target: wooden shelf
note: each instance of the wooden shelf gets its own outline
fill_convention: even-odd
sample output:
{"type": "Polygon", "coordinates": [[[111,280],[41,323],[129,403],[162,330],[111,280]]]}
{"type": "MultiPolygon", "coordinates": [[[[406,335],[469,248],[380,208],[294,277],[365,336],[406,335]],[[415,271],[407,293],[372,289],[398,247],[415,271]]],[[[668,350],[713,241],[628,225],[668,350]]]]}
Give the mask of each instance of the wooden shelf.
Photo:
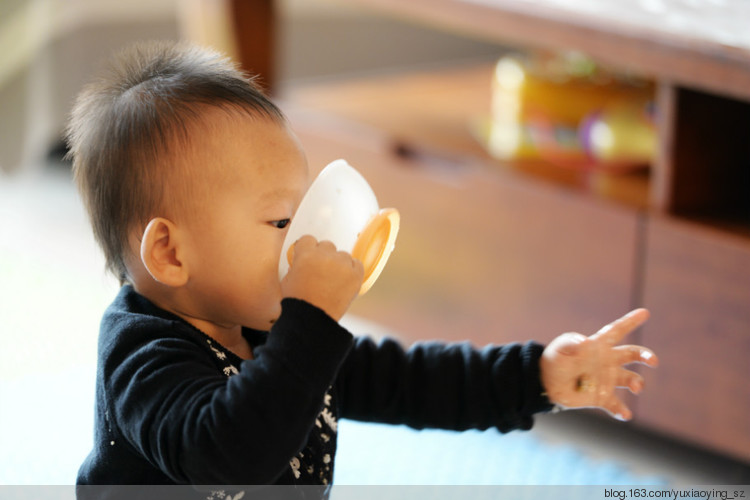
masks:
{"type": "Polygon", "coordinates": [[[329,113],[357,124],[369,126],[387,136],[388,145],[398,156],[415,157],[440,163],[447,169],[459,169],[466,164],[481,164],[488,169],[503,169],[545,180],[556,185],[627,205],[634,208],[646,208],[649,203],[649,174],[642,170],[624,174],[614,174],[603,171],[584,171],[552,165],[542,161],[511,162],[493,159],[482,144],[477,131],[479,122],[487,118],[490,108],[493,62],[426,71],[410,72],[356,79],[335,80],[291,89],[285,97],[287,101],[310,110],[329,113]]]}
{"type": "Polygon", "coordinates": [[[656,167],[656,179],[651,202],[654,208],[673,215],[689,217],[695,220],[714,220],[716,224],[736,231],[740,234],[750,232],[750,144],[747,137],[750,130],[750,101],[743,101],[723,96],[662,84],[658,101],[661,116],[660,133],[661,150],[656,167]]]}
{"type": "Polygon", "coordinates": [[[652,2],[632,2],[573,0],[563,3],[551,0],[356,0],[355,4],[386,14],[394,15],[522,49],[579,50],[609,68],[653,79],[658,85],[656,104],[659,114],[658,132],[660,147],[653,170],[646,206],[661,212],[701,219],[703,215],[718,217],[718,224],[740,234],[747,233],[747,225],[736,223],[750,218],[750,142],[746,139],[750,121],[750,32],[747,28],[750,6],[743,0],[729,0],[718,7],[712,2],[685,2],[678,0],[664,0],[656,13],[652,2]]]}
{"type": "Polygon", "coordinates": [[[750,6],[743,0],[729,0],[720,6],[708,1],[686,2],[679,0],[663,0],[658,11],[653,11],[653,2],[640,1],[622,2],[615,0],[572,0],[565,2],[553,0],[350,0],[346,4],[366,7],[374,12],[397,16],[508,45],[551,50],[578,50],[611,67],[629,71],[677,86],[690,88],[750,101],[750,32],[747,28],[750,6]]]}

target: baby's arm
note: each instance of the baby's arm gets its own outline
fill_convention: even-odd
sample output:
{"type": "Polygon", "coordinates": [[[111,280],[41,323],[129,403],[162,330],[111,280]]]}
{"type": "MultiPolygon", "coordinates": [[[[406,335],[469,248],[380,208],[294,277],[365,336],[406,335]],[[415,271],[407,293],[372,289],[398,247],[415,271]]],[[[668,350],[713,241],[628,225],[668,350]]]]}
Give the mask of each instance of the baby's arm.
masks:
{"type": "Polygon", "coordinates": [[[619,387],[627,388],[636,395],[642,390],[644,382],[640,375],[622,366],[635,362],[657,367],[658,360],[655,354],[645,347],[633,345],[618,345],[626,335],[644,323],[650,317],[646,309],[637,309],[608,325],[595,334],[589,337],[576,333],[566,333],[556,338],[545,348],[540,364],[542,383],[550,400],[554,403],[567,408],[599,407],[621,420],[629,420],[632,416],[632,412],[615,393],[615,389],[619,387]]]}
{"type": "MultiPolygon", "coordinates": [[[[154,311],[148,305],[131,313],[119,310],[108,316],[110,325],[119,324],[120,328],[108,337],[100,362],[103,367],[102,386],[107,401],[109,436],[103,443],[106,453],[118,458],[110,465],[100,466],[87,480],[102,484],[139,484],[145,481],[164,481],[159,472],[177,483],[246,485],[274,483],[289,469],[289,459],[303,447],[323,405],[324,398],[352,344],[352,335],[317,308],[298,300],[287,299],[282,303],[283,311],[264,343],[254,350],[254,359],[243,362],[231,377],[219,370],[202,334],[180,321],[153,317],[134,326],[133,316],[154,311]],[[133,468],[117,465],[137,463],[133,468]]],[[[219,361],[227,356],[215,350],[219,361]]]]}
{"type": "Polygon", "coordinates": [[[337,384],[342,417],[346,418],[395,424],[404,424],[417,428],[439,428],[453,430],[484,429],[495,427],[502,432],[533,427],[533,414],[549,411],[552,407],[540,383],[539,363],[544,347],[533,342],[491,345],[478,349],[468,342],[446,344],[438,341],[417,342],[405,350],[397,340],[385,338],[377,342],[365,337],[358,337],[339,373],[337,384]]]}

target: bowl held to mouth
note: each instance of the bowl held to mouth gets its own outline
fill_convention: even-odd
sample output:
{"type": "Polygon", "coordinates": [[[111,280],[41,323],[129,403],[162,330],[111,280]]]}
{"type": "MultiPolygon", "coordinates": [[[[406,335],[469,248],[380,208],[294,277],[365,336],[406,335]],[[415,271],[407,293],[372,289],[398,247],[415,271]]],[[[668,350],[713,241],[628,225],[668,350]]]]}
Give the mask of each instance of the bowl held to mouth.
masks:
{"type": "Polygon", "coordinates": [[[400,224],[400,216],[397,210],[392,208],[381,209],[371,188],[362,175],[344,160],[339,159],[326,166],[315,179],[304,196],[291,222],[282,247],[279,269],[280,280],[286,275],[290,266],[294,243],[304,235],[312,235],[319,241],[330,240],[338,250],[346,251],[364,264],[364,279],[359,294],[364,294],[377,280],[394,248],[400,224]]]}

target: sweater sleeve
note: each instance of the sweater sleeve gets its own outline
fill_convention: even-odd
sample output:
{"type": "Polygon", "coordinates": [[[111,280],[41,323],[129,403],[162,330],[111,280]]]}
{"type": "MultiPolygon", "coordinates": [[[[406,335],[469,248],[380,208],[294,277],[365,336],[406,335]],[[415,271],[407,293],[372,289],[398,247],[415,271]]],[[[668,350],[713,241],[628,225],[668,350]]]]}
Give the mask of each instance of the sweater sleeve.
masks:
{"type": "Polygon", "coordinates": [[[515,343],[502,346],[488,346],[478,351],[468,343],[444,344],[434,342],[414,344],[407,352],[394,340],[386,339],[377,344],[370,339],[360,338],[356,342],[341,370],[338,387],[340,393],[342,417],[406,425],[418,428],[432,427],[452,430],[481,429],[496,427],[503,433],[514,429],[530,429],[533,423],[533,414],[550,410],[552,406],[544,393],[539,374],[539,360],[544,346],[531,342],[524,345],[515,343]]]}
{"type": "Polygon", "coordinates": [[[282,315],[271,330],[266,343],[255,351],[255,359],[244,361],[237,374],[227,378],[219,374],[201,347],[173,336],[146,342],[133,349],[138,336],[130,332],[134,339],[125,353],[110,355],[106,388],[115,424],[129,446],[175,482],[197,484],[271,484],[288,466],[289,459],[303,447],[330,387],[352,343],[352,336],[322,311],[302,301],[286,298],[282,303],[282,315]]]}

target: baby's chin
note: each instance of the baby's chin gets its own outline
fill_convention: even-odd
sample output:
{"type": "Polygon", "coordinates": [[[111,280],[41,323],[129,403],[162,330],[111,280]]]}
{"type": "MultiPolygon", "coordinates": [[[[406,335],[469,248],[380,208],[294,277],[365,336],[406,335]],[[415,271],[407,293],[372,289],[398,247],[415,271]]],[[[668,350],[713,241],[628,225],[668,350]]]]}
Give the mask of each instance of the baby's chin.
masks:
{"type": "Polygon", "coordinates": [[[276,322],[280,316],[281,312],[281,307],[280,302],[278,306],[272,309],[274,310],[269,310],[262,317],[258,317],[252,318],[246,326],[253,329],[257,330],[266,331],[270,329],[276,322]]]}
{"type": "Polygon", "coordinates": [[[246,328],[253,330],[266,332],[270,330],[277,320],[279,318],[272,318],[268,319],[262,320],[257,319],[253,321],[247,321],[242,325],[246,328]]]}

